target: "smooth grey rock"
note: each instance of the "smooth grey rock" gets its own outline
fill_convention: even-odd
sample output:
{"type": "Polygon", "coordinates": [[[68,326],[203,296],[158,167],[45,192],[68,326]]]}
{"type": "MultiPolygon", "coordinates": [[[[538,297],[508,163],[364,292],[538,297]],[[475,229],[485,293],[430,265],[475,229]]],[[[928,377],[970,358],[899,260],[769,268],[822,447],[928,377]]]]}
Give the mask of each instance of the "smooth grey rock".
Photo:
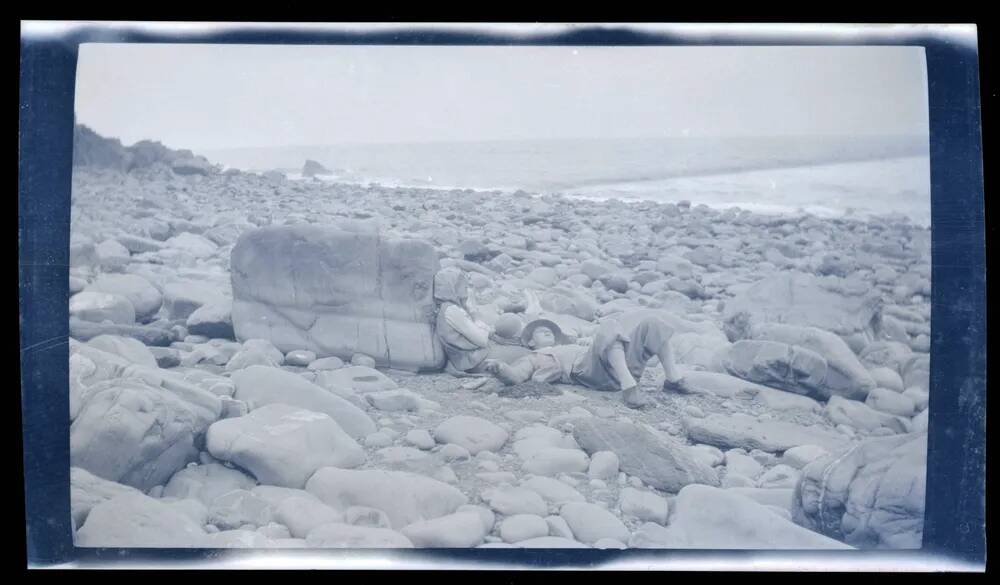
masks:
{"type": "Polygon", "coordinates": [[[163,488],[162,497],[182,499],[195,499],[208,506],[217,498],[226,493],[236,490],[251,490],[256,486],[257,482],[255,478],[239,470],[226,467],[220,463],[209,463],[200,465],[190,465],[182,469],[173,475],[163,488]]]}
{"type": "Polygon", "coordinates": [[[860,333],[874,339],[873,321],[880,307],[879,297],[870,291],[853,295],[835,290],[824,280],[806,273],[791,271],[771,276],[757,282],[732,299],[726,301],[723,317],[726,322],[727,332],[733,340],[745,338],[745,328],[756,323],[781,323],[814,327],[843,336],[860,333]]]}
{"type": "Polygon", "coordinates": [[[232,379],[237,387],[233,397],[247,403],[251,409],[273,403],[282,403],[329,415],[353,438],[358,439],[375,432],[376,428],[375,424],[367,414],[356,406],[295,374],[276,368],[256,365],[232,373],[232,379]]]}
{"type": "Polygon", "coordinates": [[[584,450],[591,454],[603,451],[611,451],[617,454],[620,462],[620,469],[630,475],[636,476],[650,486],[669,492],[676,492],[689,483],[704,483],[710,485],[719,485],[719,478],[713,469],[693,458],[683,445],[666,437],[659,437],[646,430],[629,423],[600,419],[595,417],[582,420],[575,425],[573,433],[574,438],[584,450]]]}
{"type": "Polygon", "coordinates": [[[795,524],[763,505],[730,489],[721,489],[703,485],[690,485],[683,489],[673,501],[669,523],[666,529],[654,531],[657,548],[770,549],[851,549],[848,545],[795,524]]]}
{"type": "Polygon", "coordinates": [[[760,420],[745,414],[722,415],[718,414],[711,414],[703,418],[684,417],[683,421],[688,437],[694,442],[708,444],[724,449],[734,448],[757,449],[772,453],[782,452],[801,445],[817,445],[830,450],[842,449],[848,441],[841,435],[821,427],[801,425],[789,422],[772,420],[760,420]]]}
{"type": "Polygon", "coordinates": [[[106,321],[119,325],[131,325],[135,323],[135,310],[127,297],[117,294],[84,290],[72,296],[69,302],[69,313],[72,318],[98,323],[106,321]]]}
{"type": "Polygon", "coordinates": [[[168,317],[173,320],[185,320],[199,308],[205,305],[217,305],[224,306],[227,302],[227,298],[216,287],[209,283],[194,281],[172,281],[163,286],[163,306],[168,317]]]}
{"type": "Polygon", "coordinates": [[[875,410],[865,403],[833,396],[826,405],[825,412],[830,421],[836,424],[844,424],[859,429],[873,431],[881,427],[885,427],[897,433],[904,433],[908,431],[907,422],[903,418],[875,410]]]}
{"type": "Polygon", "coordinates": [[[456,488],[430,478],[412,473],[399,471],[361,470],[348,470],[326,467],[317,471],[306,484],[306,490],[334,509],[344,509],[356,505],[367,506],[384,511],[388,516],[393,527],[399,529],[415,522],[441,517],[456,511],[458,507],[468,502],[468,498],[456,488]]]}
{"type": "Polygon", "coordinates": [[[91,284],[86,287],[85,291],[114,294],[127,298],[133,307],[135,314],[135,319],[142,321],[154,315],[159,311],[163,299],[159,290],[144,277],[134,274],[102,274],[91,284]]]}
{"type": "MultiPolygon", "coordinates": [[[[797,348],[804,348],[821,356],[827,365],[826,372],[817,389],[823,396],[836,395],[858,400],[863,400],[876,385],[875,381],[843,339],[832,333],[817,328],[783,324],[764,323],[752,327],[752,339],[781,342],[797,348]]],[[[794,366],[795,362],[794,358],[790,363],[794,366]]]]}
{"type": "Polygon", "coordinates": [[[623,523],[609,511],[595,504],[583,502],[574,502],[563,505],[560,510],[560,515],[570,528],[575,538],[581,542],[591,544],[605,538],[610,538],[620,541],[628,541],[630,533],[623,523]]]}
{"type": "Polygon", "coordinates": [[[261,483],[300,489],[318,468],[331,466],[346,468],[356,467],[365,462],[365,451],[328,415],[281,404],[270,404],[255,409],[246,416],[218,421],[208,429],[206,442],[209,452],[218,459],[232,462],[251,472],[261,483]]]}
{"type": "Polygon", "coordinates": [[[497,451],[505,444],[508,438],[508,432],[489,421],[478,417],[463,415],[458,415],[450,418],[442,422],[434,431],[434,437],[439,443],[446,444],[450,443],[459,445],[467,449],[471,455],[475,455],[481,451],[497,451]]]}
{"type": "Polygon", "coordinates": [[[82,547],[143,548],[203,548],[208,546],[207,534],[199,524],[173,506],[140,493],[124,493],[97,505],[92,508],[83,526],[76,532],[74,545],[82,547]]]}

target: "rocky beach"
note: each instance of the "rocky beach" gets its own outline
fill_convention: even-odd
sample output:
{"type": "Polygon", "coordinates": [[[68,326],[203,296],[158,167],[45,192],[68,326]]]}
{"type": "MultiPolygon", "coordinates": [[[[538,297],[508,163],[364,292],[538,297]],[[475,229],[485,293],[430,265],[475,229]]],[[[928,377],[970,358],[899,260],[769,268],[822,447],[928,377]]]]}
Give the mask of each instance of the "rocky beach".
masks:
{"type": "Polygon", "coordinates": [[[901,215],[835,218],[707,207],[697,201],[601,200],[513,191],[387,187],[221,169],[202,157],[147,141],[128,147],[78,126],[74,156],[70,283],[70,396],[72,509],[77,547],[319,548],[434,547],[809,549],[903,549],[921,547],[926,472],[930,341],[930,230],[901,215]],[[674,353],[691,393],[664,392],[664,372],[655,359],[638,383],[655,406],[639,410],[625,407],[619,394],[560,384],[502,385],[491,377],[456,377],[442,371],[444,356],[433,335],[432,276],[446,266],[468,272],[473,316],[490,325],[511,313],[522,323],[541,317],[554,321],[572,338],[585,340],[603,319],[625,311],[648,310],[670,324],[674,353]]]}

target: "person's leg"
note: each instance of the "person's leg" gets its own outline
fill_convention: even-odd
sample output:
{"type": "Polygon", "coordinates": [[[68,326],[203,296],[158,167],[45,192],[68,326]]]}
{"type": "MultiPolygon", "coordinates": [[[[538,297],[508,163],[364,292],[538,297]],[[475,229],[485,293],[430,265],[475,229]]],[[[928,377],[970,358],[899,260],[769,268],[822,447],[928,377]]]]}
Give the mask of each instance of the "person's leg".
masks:
{"type": "Polygon", "coordinates": [[[645,365],[652,356],[657,356],[663,368],[665,376],[664,387],[672,386],[680,377],[674,358],[670,340],[673,334],[672,330],[666,323],[654,317],[648,317],[640,320],[629,334],[633,341],[631,351],[627,354],[630,370],[640,378],[645,365]]]}

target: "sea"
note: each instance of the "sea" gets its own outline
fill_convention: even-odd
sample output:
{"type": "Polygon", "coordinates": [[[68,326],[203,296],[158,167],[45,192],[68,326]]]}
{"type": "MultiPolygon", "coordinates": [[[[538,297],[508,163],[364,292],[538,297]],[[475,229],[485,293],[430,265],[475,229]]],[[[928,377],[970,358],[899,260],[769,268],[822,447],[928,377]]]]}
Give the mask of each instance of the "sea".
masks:
{"type": "Polygon", "coordinates": [[[651,200],[663,202],[687,201],[721,209],[734,207],[773,214],[806,212],[825,217],[885,215],[904,216],[916,224],[930,225],[930,173],[928,136],[802,136],[523,140],[365,144],[246,148],[201,151],[214,163],[250,171],[280,170],[292,179],[301,179],[304,161],[314,159],[332,172],[316,177],[320,180],[405,187],[490,190],[521,190],[538,194],[556,194],[591,199],[651,200]]]}

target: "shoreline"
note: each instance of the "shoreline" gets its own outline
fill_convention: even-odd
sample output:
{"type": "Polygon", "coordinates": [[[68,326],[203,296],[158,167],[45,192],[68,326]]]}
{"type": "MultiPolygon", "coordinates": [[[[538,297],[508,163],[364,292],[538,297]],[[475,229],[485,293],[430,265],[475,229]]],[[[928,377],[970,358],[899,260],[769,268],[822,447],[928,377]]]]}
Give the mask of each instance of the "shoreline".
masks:
{"type": "Polygon", "coordinates": [[[694,206],[702,204],[717,210],[750,210],[757,213],[793,217],[808,215],[830,219],[857,217],[883,219],[902,214],[921,227],[930,227],[930,194],[922,195],[915,179],[901,179],[911,181],[901,194],[888,191],[888,187],[870,186],[871,195],[863,195],[866,185],[860,184],[861,179],[840,179],[845,175],[850,176],[852,171],[861,176],[908,175],[912,172],[929,172],[929,157],[920,156],[897,156],[755,168],[736,168],[723,172],[678,174],[657,178],[612,182],[557,189],[535,189],[513,186],[467,186],[424,184],[385,178],[357,179],[334,175],[302,176],[298,173],[283,173],[288,180],[299,182],[319,181],[324,184],[363,188],[373,185],[384,188],[429,190],[442,193],[527,193],[535,197],[558,196],[576,200],[601,201],[618,201],[629,204],[645,201],[660,204],[676,204],[686,200],[694,206]],[[818,187],[804,183],[804,177],[827,176],[826,184],[819,180],[819,191],[803,201],[782,201],[772,193],[776,184],[789,183],[784,189],[797,192],[818,187]],[[901,203],[900,198],[926,199],[926,209],[901,203]],[[727,185],[742,183],[752,186],[734,191],[727,185]],[[850,201],[838,203],[837,197],[851,195],[850,201]],[[875,204],[865,200],[873,196],[877,198],[875,204]]]}

